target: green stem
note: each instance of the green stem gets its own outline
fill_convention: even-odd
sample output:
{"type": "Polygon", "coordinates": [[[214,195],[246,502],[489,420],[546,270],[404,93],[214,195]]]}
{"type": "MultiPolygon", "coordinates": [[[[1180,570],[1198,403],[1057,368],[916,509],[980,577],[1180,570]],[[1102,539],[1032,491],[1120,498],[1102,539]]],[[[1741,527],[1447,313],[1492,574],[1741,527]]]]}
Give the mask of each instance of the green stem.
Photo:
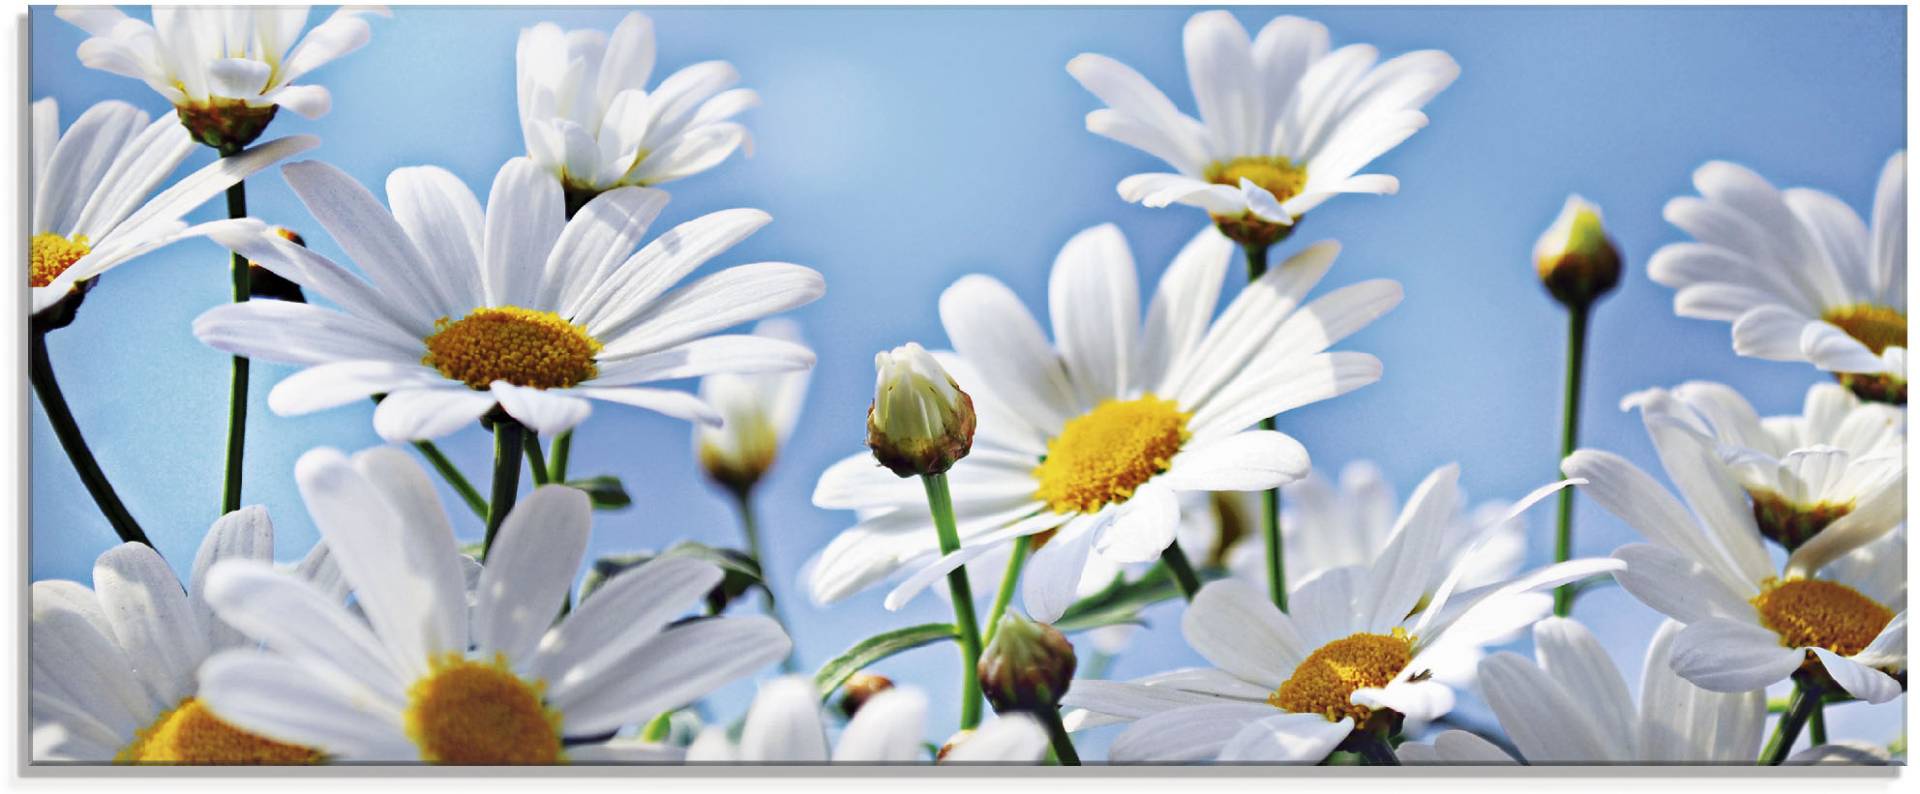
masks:
{"type": "Polygon", "coordinates": [[[480,561],[486,563],[501,525],[516,501],[526,432],[518,422],[510,418],[502,418],[494,422],[495,450],[491,497],[480,561]]]}
{"type": "MultiPolygon", "coordinates": [[[[788,623],[780,609],[773,585],[773,580],[767,571],[768,567],[759,536],[759,523],[752,502],[750,489],[733,490],[749,555],[760,570],[762,588],[765,596],[767,612],[789,635],[793,636],[788,623]]],[[[794,655],[794,650],[790,648],[789,654],[780,661],[783,672],[795,672],[798,668],[794,655]]]]}
{"type": "Polygon", "coordinates": [[[568,470],[573,430],[566,430],[557,435],[552,443],[549,459],[549,480],[553,482],[565,482],[568,470]]]}
{"type": "MultiPolygon", "coordinates": [[[[1589,306],[1569,307],[1569,326],[1560,457],[1562,461],[1575,450],[1577,442],[1582,387],[1589,306]]],[[[1564,562],[1571,558],[1572,547],[1572,516],[1574,489],[1565,487],[1558,495],[1555,562],[1564,562]]],[[[1556,588],[1554,595],[1554,614],[1565,618],[1570,614],[1577,589],[1570,583],[1556,588]]]]}
{"type": "Polygon", "coordinates": [[[1200,582],[1189,560],[1178,542],[1174,541],[1163,551],[1161,559],[1173,575],[1185,599],[1190,603],[1200,588],[1200,582]]]}
{"type": "Polygon", "coordinates": [[[1031,548],[1032,537],[1025,535],[1016,538],[1011,555],[987,617],[983,639],[983,644],[990,644],[995,636],[1000,621],[1009,605],[1018,581],[1031,548]]]}
{"type": "MultiPolygon", "coordinates": [[[[948,583],[957,626],[960,630],[963,668],[960,728],[964,730],[976,728],[981,721],[982,701],[977,670],[982,647],[969,580],[963,565],[948,574],[948,583]]],[[[948,482],[945,473],[923,475],[922,480],[943,554],[952,554],[960,549],[948,482]]]]}
{"type": "MultiPolygon", "coordinates": [[[[1287,593],[1284,568],[1284,550],[1280,519],[1281,492],[1278,487],[1262,492],[1262,530],[1270,598],[1283,613],[1287,608],[1287,593]]],[[[1250,283],[1262,277],[1267,271],[1270,245],[1243,245],[1247,267],[1248,279],[1250,283]]],[[[1269,417],[1261,421],[1260,426],[1262,430],[1274,430],[1276,426],[1275,418],[1269,417]]]]}
{"type": "Polygon", "coordinates": [[[1357,731],[1351,735],[1351,747],[1358,752],[1366,765],[1379,766],[1397,766],[1401,764],[1389,742],[1384,737],[1371,732],[1357,731]]]}
{"type": "Polygon", "coordinates": [[[1827,731],[1824,716],[1824,698],[1813,698],[1814,703],[1808,723],[1808,730],[1811,744],[1816,746],[1828,743],[1827,731]]]}
{"type": "Polygon", "coordinates": [[[484,520],[488,513],[488,502],[458,468],[432,441],[416,441],[412,444],[457,493],[476,516],[484,520]]]}
{"type": "Polygon", "coordinates": [[[523,445],[526,458],[536,487],[548,484],[552,482],[549,469],[537,435],[529,431],[523,445]]]}
{"type": "MultiPolygon", "coordinates": [[[[222,505],[222,515],[239,509],[242,502],[242,486],[250,372],[250,360],[245,357],[235,355],[232,360],[228,425],[222,505]]],[[[248,302],[251,291],[251,278],[249,261],[237,251],[231,254],[232,286],[232,302],[237,303],[248,302]]],[[[247,216],[244,181],[239,181],[226,190],[226,201],[229,218],[242,218],[247,216]]]]}
{"type": "Polygon", "coordinates": [[[1760,761],[1762,765],[1780,765],[1790,753],[1802,729],[1817,708],[1820,699],[1818,693],[1810,691],[1802,682],[1796,681],[1787,712],[1777,721],[1775,729],[1762,754],[1760,761]]]}
{"type": "Polygon", "coordinates": [[[1046,727],[1055,756],[1062,766],[1080,766],[1081,762],[1070,736],[1065,728],[1060,714],[1057,708],[1045,708],[1031,713],[1046,727]]]}
{"type": "Polygon", "coordinates": [[[54,374],[43,330],[31,330],[29,334],[30,350],[30,381],[59,442],[72,463],[82,483],[122,542],[137,542],[151,547],[152,543],[121,500],[97,462],[82,434],[54,374]]]}

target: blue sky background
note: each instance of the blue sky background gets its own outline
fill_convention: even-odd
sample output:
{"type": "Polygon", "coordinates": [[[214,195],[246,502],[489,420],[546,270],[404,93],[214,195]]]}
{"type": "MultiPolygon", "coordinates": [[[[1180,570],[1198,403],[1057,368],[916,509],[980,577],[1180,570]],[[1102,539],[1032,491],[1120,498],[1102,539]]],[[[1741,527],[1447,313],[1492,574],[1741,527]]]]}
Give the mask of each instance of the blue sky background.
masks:
{"type": "MultiPolygon", "coordinates": [[[[1386,54],[1440,47],[1461,63],[1463,76],[1427,108],[1434,122],[1370,169],[1401,177],[1399,196],[1339,198],[1313,211],[1283,253],[1332,237],[1346,248],[1321,290],[1380,276],[1405,284],[1401,307],[1342,345],[1383,359],[1384,379],[1350,396],[1290,413],[1282,421],[1327,472],[1362,457],[1377,460],[1405,493],[1432,467],[1457,460],[1473,498],[1514,498],[1555,477],[1565,316],[1532,278],[1529,248],[1572,191],[1600,204],[1630,270],[1594,319],[1583,441],[1659,470],[1637,418],[1612,408],[1626,392],[1699,378],[1734,384],[1765,414],[1796,412],[1815,370],[1732,356],[1726,325],[1674,318],[1670,291],[1645,279],[1647,257],[1684,235],[1659,217],[1666,199],[1691,192],[1691,170],[1716,157],[1745,163],[1779,184],[1821,187],[1867,215],[1878,169],[1905,140],[1903,8],[1307,8],[1333,31],[1334,44],[1372,42],[1386,54]]],[[[1129,237],[1147,289],[1205,218],[1192,208],[1146,209],[1119,200],[1114,183],[1159,162],[1083,129],[1083,114],[1099,106],[1063,69],[1080,52],[1101,52],[1134,66],[1192,113],[1179,37],[1191,8],[1124,8],[652,8],[660,41],[655,82],[670,70],[715,57],[732,61],[765,102],[743,117],[757,139],[756,155],[666,187],[675,197],[655,229],[728,207],[762,207],[775,222],[709,267],[771,259],[805,263],[826,274],[827,297],[795,314],[821,357],[801,426],[759,495],[770,559],[809,670],[876,630],[948,618],[942,600],[924,597],[897,614],[883,611],[880,589],[823,609],[797,596],[797,569],[852,518],[809,505],[818,472],[861,446],[874,351],[910,340],[946,346],[935,310],[938,293],[962,274],[983,271],[1008,282],[1043,319],[1048,264],[1074,231],[1111,220],[1129,237]]],[[[194,240],[114,271],[91,293],[77,322],[48,342],[67,395],[104,468],[166,557],[184,572],[219,503],[228,360],[191,337],[190,320],[228,297],[225,251],[194,240]]],[[[281,113],[269,134],[316,133],[324,143],[307,156],[329,161],[376,190],[397,166],[440,164],[484,196],[500,163],[523,152],[513,96],[517,31],[542,20],[610,30],[627,9],[399,8],[392,20],[375,19],[372,44],[308,77],[334,92],[333,112],[316,122],[281,113]]],[[[686,424],[601,404],[574,448],[574,472],[621,474],[638,506],[598,516],[594,553],[665,547],[682,538],[737,544],[734,514],[694,466],[686,424]]],[[[291,480],[294,461],[308,448],[375,446],[370,404],[288,419],[270,413],[264,395],[290,368],[256,364],[244,499],[269,506],[283,561],[298,558],[316,537],[291,480]]],[[[34,404],[31,577],[89,580],[92,559],[114,542],[34,404]]],[[[168,106],[140,82],[82,68],[73,53],[83,34],[40,6],[31,13],[31,97],[59,99],[64,125],[95,101],[120,98],[159,114],[168,106]]],[[[1634,686],[1657,615],[1613,587],[1583,598],[1575,613],[1602,636],[1634,686]]],[[[942,740],[954,723],[955,653],[941,646],[897,657],[877,669],[934,694],[929,739],[942,740]]],[[[1124,678],[1201,662],[1178,637],[1178,607],[1167,604],[1110,672],[1124,678]]],[[[347,261],[271,170],[248,183],[251,214],[302,231],[317,251],[347,261]]],[[[1900,704],[1830,709],[1834,735],[1884,742],[1901,732],[1900,704]]],[[[1637,536],[1585,501],[1576,514],[1578,554],[1603,555],[1637,536]]],[[[476,426],[442,443],[477,481],[484,481],[491,440],[476,426]]],[[[1535,562],[1551,557],[1551,508],[1532,513],[1535,562]]],[[[752,688],[736,684],[715,699],[720,714],[738,714],[752,688]]],[[[445,494],[458,532],[477,539],[481,524],[445,494]]],[[[1283,11],[1263,8],[1235,12],[1253,30],[1283,11]]],[[[1097,756],[1114,731],[1108,728],[1082,740],[1097,756]]],[[[1484,708],[1463,698],[1464,714],[1488,721],[1484,708]]],[[[180,172],[211,160],[202,150],[180,172]]]]}

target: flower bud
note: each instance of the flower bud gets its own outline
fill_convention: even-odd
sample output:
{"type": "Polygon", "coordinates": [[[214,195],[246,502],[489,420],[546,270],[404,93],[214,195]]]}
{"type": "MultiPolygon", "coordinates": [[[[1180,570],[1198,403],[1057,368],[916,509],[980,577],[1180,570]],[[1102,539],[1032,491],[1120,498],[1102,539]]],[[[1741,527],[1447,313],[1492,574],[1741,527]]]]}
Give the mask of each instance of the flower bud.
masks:
{"type": "Polygon", "coordinates": [[[977,669],[983,694],[998,713],[1055,709],[1068,689],[1076,667],[1076,658],[1072,644],[1052,626],[1032,621],[1009,610],[1002,618],[990,644],[982,652],[977,669]]]}
{"type": "Polygon", "coordinates": [[[1534,257],[1539,278],[1556,300],[1571,308],[1584,308],[1617,286],[1621,270],[1621,260],[1616,248],[1606,235],[1599,208],[1576,195],[1569,197],[1561,213],[1535,244],[1534,257]]]}
{"type": "Polygon", "coordinates": [[[868,414],[868,443],[878,461],[901,477],[943,473],[969,453],[977,422],[972,400],[925,349],[913,342],[877,355],[874,362],[878,371],[875,397],[868,414]]]}
{"type": "Polygon", "coordinates": [[[864,672],[859,672],[849,677],[840,688],[843,694],[839,702],[839,708],[846,717],[851,718],[872,698],[894,687],[893,681],[883,676],[864,672]]]}
{"type": "MultiPolygon", "coordinates": [[[[250,297],[274,299],[304,304],[304,296],[299,285],[256,263],[249,261],[250,297]]],[[[302,247],[306,247],[305,241],[298,233],[284,227],[274,227],[273,233],[278,236],[302,247]]]]}

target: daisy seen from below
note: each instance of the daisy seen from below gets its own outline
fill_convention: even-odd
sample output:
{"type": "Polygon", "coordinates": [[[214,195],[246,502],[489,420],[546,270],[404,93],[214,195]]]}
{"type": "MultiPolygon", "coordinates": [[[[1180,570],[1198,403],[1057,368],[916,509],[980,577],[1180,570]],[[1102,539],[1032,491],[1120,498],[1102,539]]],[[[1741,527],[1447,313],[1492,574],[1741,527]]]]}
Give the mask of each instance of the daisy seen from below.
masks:
{"type": "Polygon", "coordinates": [[[521,31],[516,51],[518,109],[527,152],[538,166],[562,178],[571,208],[601,192],[624,185],[655,185],[693,175],[717,166],[739,148],[751,153],[752,139],[744,126],[730,119],[760,102],[751,89],[731,88],[741,78],[729,62],[714,60],[691,65],[664,78],[651,92],[646,89],[655,67],[656,51],[653,23],[638,12],[626,15],[610,34],[588,29],[565,31],[552,23],[543,23],[521,31]]]}
{"type": "MultiPolygon", "coordinates": [[[[233,726],[211,713],[200,696],[195,671],[210,654],[253,644],[211,611],[206,596],[208,572],[220,561],[246,559],[267,567],[273,560],[273,527],[264,508],[255,506],[231,513],[215,522],[202,540],[185,591],[168,565],[151,546],[126,542],[100,555],[94,568],[94,589],[64,579],[35,582],[31,588],[32,610],[28,636],[33,760],[153,764],[299,764],[322,759],[314,748],[275,741],[233,726]]],[[[306,581],[318,598],[343,606],[347,592],[323,545],[318,545],[285,577],[306,581]]]]}
{"type": "MultiPolygon", "coordinates": [[[[1389,737],[1447,714],[1455,702],[1452,689],[1431,676],[1432,649],[1506,635],[1538,620],[1545,610],[1533,595],[1560,584],[1624,567],[1617,559],[1585,559],[1551,565],[1513,579],[1469,589],[1457,587],[1468,568],[1456,566],[1430,600],[1424,590],[1436,569],[1445,570],[1446,523],[1458,501],[1456,466],[1438,469],[1416,490],[1389,543],[1372,565],[1331,569],[1297,586],[1289,601],[1291,612],[1281,613],[1260,586],[1233,578],[1209,583],[1186,609],[1181,625],[1189,646],[1215,667],[1173,671],[1136,682],[1076,681],[1062,705],[1086,710],[1069,724],[1076,729],[1117,722],[1132,723],[1108,748],[1112,762],[1159,763],[1211,760],[1230,762],[1316,763],[1343,745],[1378,761],[1389,737]]],[[[1517,515],[1567,483],[1538,488],[1510,510],[1517,515]]]]}
{"type": "MultiPolygon", "coordinates": [[[[728,739],[725,727],[707,726],[686,750],[687,763],[815,763],[906,764],[931,762],[923,737],[928,702],[925,693],[910,687],[892,688],[867,698],[831,743],[818,691],[808,676],[787,676],[763,684],[748,711],[737,743],[728,739]]],[[[1034,719],[1023,715],[995,720],[982,726],[939,760],[946,762],[1038,763],[1046,753],[1047,735],[1034,719]]]]}
{"type": "Polygon", "coordinates": [[[686,557],[662,557],[615,576],[559,619],[586,548],[592,512],[585,492],[559,485],[538,487],[507,515],[469,605],[459,550],[427,473],[397,448],[376,448],[348,457],[332,449],[313,450],[302,457],[295,474],[308,509],[366,617],[359,619],[303,582],[260,565],[226,562],[209,573],[207,598],[217,615],[268,648],[217,654],[201,668],[201,697],[220,718],[264,736],[317,748],[336,760],[460,763],[655,762],[680,760],[677,747],[604,741],[614,731],[691,702],[786,655],[792,643],[773,621],[757,616],[676,621],[698,604],[723,577],[718,567],[686,557]]]}
{"type": "MultiPolygon", "coordinates": [[[[1344,287],[1303,306],[1305,294],[1325,275],[1339,249],[1332,241],[1313,245],[1242,290],[1216,322],[1212,316],[1234,246],[1216,230],[1206,229],[1182,250],[1161,281],[1142,325],[1135,268],[1125,239],[1116,227],[1104,224],[1074,236],[1055,260],[1049,292],[1053,343],[1010,289],[990,276],[965,276],[942,295],[939,312],[955,353],[940,360],[971,399],[978,418],[972,453],[949,470],[961,549],[914,575],[888,599],[896,607],[921,588],[996,545],[1024,535],[1055,531],[1033,555],[1022,580],[1026,610],[1042,623],[1057,619],[1076,593],[1090,551],[1119,564],[1153,561],[1173,544],[1180,519],[1179,492],[1263,490],[1296,479],[1310,468],[1306,449],[1278,431],[1248,430],[1259,419],[1351,391],[1379,379],[1380,363],[1367,353],[1324,351],[1398,304],[1402,289],[1393,281],[1375,280],[1344,287]]],[[[855,510],[862,520],[830,542],[809,568],[809,588],[816,601],[829,603],[877,582],[938,547],[921,491],[859,453],[824,472],[813,497],[820,508],[855,510]]]]}
{"type": "Polygon", "coordinates": [[[1741,355],[1781,361],[1805,361],[1829,373],[1866,398],[1904,404],[1906,381],[1906,192],[1905,151],[1895,153],[1884,166],[1874,195],[1870,227],[1845,203],[1828,193],[1806,188],[1777,189],[1755,172],[1729,162],[1710,162],[1696,170],[1692,179],[1701,195],[1675,198],[1666,205],[1664,217],[1696,240],[1661,247],[1648,264],[1650,278],[1675,290],[1674,311],[1682,317],[1731,322],[1734,350],[1741,355]]]}
{"type": "MultiPolygon", "coordinates": [[[[750,491],[769,469],[796,426],[807,392],[811,370],[799,369],[789,371],[746,374],[722,373],[702,377],[696,394],[724,420],[721,425],[696,424],[692,433],[696,458],[709,477],[734,492],[750,491]]],[[[798,324],[786,318],[769,318],[754,326],[753,335],[805,345],[798,324]]]]}
{"type": "Polygon", "coordinates": [[[1076,80],[1108,106],[1087,115],[1087,129],[1162,159],[1175,171],[1130,175],[1117,185],[1122,198],[1156,208],[1176,203],[1203,208],[1225,232],[1244,245],[1267,246],[1284,237],[1299,217],[1333,196],[1344,193],[1390,194],[1398,191],[1398,179],[1384,174],[1362,174],[1358,171],[1426,125],[1428,118],[1420,109],[1458,76],[1460,68],[1449,55],[1435,50],[1415,51],[1378,63],[1378,49],[1362,43],[1331,49],[1326,27],[1292,15],[1274,18],[1253,39],[1229,11],[1208,11],[1190,17],[1184,32],[1186,64],[1200,118],[1188,116],[1140,73],[1110,57],[1094,54],[1077,55],[1066,67],[1076,80]]]}
{"type": "Polygon", "coordinates": [[[623,188],[603,193],[567,219],[559,180],[522,157],[500,168],[485,210],[458,177],[436,167],[401,168],[386,180],[391,210],[345,173],[321,162],[294,163],[283,169],[289,185],[368,278],[254,224],[223,225],[212,234],[219,242],[334,304],[336,309],[269,299],[218,307],[195,320],[194,332],[205,344],[238,355],[305,366],[271,390],[268,406],[283,416],[303,414],[387,394],[374,413],[374,428],[388,441],[428,440],[462,429],[498,406],[512,418],[540,435],[567,431],[589,416],[591,399],[630,405],[709,424],[721,421],[714,409],[689,393],[643,385],[712,374],[806,369],[815,358],[804,346],[771,337],[715,332],[810,302],[825,292],[819,273],[794,264],[764,263],[735,266],[674,288],[685,276],[771,220],[753,209],[726,210],[685,222],[634,251],[669,197],[657,189],[623,188]]]}

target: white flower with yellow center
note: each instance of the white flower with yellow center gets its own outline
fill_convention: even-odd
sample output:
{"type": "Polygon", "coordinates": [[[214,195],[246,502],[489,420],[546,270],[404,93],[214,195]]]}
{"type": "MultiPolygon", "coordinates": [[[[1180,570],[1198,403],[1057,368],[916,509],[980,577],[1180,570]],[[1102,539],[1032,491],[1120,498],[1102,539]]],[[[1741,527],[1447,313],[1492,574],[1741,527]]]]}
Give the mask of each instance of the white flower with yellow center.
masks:
{"type": "MultiPolygon", "coordinates": [[[[940,316],[956,352],[940,361],[973,402],[978,425],[970,453],[948,472],[963,549],[909,579],[889,601],[895,606],[951,568],[1019,535],[1059,530],[1036,551],[1024,574],[1024,604],[1037,621],[1055,620],[1072,600],[1091,550],[1121,564],[1155,560],[1173,542],[1180,517],[1179,492],[1263,490],[1301,477],[1310,467],[1305,448],[1279,432],[1248,429],[1262,418],[1340,395],[1378,379],[1381,364],[1366,353],[1324,351],[1398,304],[1402,289],[1393,281],[1375,280],[1344,287],[1303,306],[1305,294],[1325,275],[1339,248],[1332,241],[1313,245],[1242,290],[1216,322],[1214,312],[1234,246],[1216,230],[1206,228],[1170,264],[1142,324],[1135,267],[1124,236],[1110,224],[1080,232],[1063,248],[1053,268],[1049,295],[1054,342],[1007,286],[985,275],[966,276],[942,294],[940,316]]],[[[863,452],[836,464],[823,474],[813,497],[820,508],[858,510],[861,520],[834,540],[810,566],[809,589],[816,601],[831,602],[872,584],[939,547],[919,484],[896,477],[863,452]]]]}
{"type": "Polygon", "coordinates": [[[106,271],[160,247],[210,231],[209,225],[188,226],[181,217],[248,175],[319,143],[311,135],[282,138],[209,164],[156,195],[151,194],[191,152],[195,143],[174,118],[151,119],[147,114],[123,102],[109,101],[90,106],[62,135],[56,101],[48,97],[32,104],[30,151],[32,190],[29,250],[29,278],[32,314],[49,309],[106,271]]]}
{"type": "MultiPolygon", "coordinates": [[[[793,371],[750,374],[721,373],[702,377],[697,393],[702,401],[714,408],[724,422],[719,426],[696,424],[692,433],[696,456],[705,472],[717,482],[737,490],[750,489],[772,467],[782,446],[795,429],[807,392],[811,371],[802,369],[793,371]]],[[[753,330],[754,335],[804,345],[798,324],[784,318],[773,318],[760,322],[753,330]]]]}
{"type": "MultiPolygon", "coordinates": [[[[810,763],[903,764],[931,762],[923,737],[928,701],[923,691],[909,687],[887,689],[864,702],[831,744],[819,692],[809,676],[787,676],[762,685],[745,718],[737,743],[727,738],[727,729],[718,725],[706,728],[685,751],[687,763],[810,763]]],[[[987,722],[952,754],[940,760],[1034,764],[1044,758],[1049,740],[1044,729],[1031,716],[1017,715],[987,722]]]]}
{"type": "MultiPolygon", "coordinates": [[[[263,507],[247,507],[216,520],[200,545],[185,592],[161,555],[142,543],[124,543],[100,555],[94,569],[94,589],[63,579],[35,582],[31,587],[32,613],[28,636],[33,760],[168,764],[288,764],[317,762],[322,756],[315,748],[274,741],[231,725],[210,713],[201,699],[194,672],[211,653],[252,645],[236,630],[212,614],[205,593],[210,568],[220,561],[244,559],[266,566],[273,558],[273,528],[263,507]]],[[[320,599],[344,605],[346,590],[323,545],[317,545],[288,578],[308,580],[320,599]]]]}
{"type": "MultiPolygon", "coordinates": [[[[1087,711],[1072,720],[1074,729],[1115,722],[1133,723],[1110,745],[1109,758],[1117,762],[1223,761],[1313,763],[1322,760],[1354,731],[1393,732],[1403,723],[1425,723],[1448,713],[1455,699],[1451,688],[1431,676],[1433,651],[1454,643],[1482,643],[1522,628],[1542,616],[1538,603],[1525,597],[1566,582],[1624,567],[1618,560],[1588,559],[1552,565],[1514,579],[1464,590],[1457,586],[1468,569],[1456,566],[1430,600],[1424,589],[1436,570],[1446,570],[1446,523],[1458,501],[1455,466],[1439,469],[1418,488],[1385,550],[1369,565],[1331,569],[1297,586],[1289,601],[1291,612],[1281,613],[1261,587],[1234,578],[1209,583],[1199,592],[1182,617],[1182,630],[1190,647],[1215,667],[1180,670],[1133,682],[1077,680],[1062,704],[1087,711]]],[[[1517,515],[1565,483],[1538,488],[1511,510],[1517,515]]]]}
{"type": "Polygon", "coordinates": [[[540,167],[562,177],[570,197],[586,197],[622,185],[655,185],[699,173],[720,164],[739,147],[751,152],[751,136],[732,117],[760,103],[754,90],[730,87],[740,80],[735,67],[724,61],[705,61],[677,71],[647,91],[656,56],[653,24],[644,14],[630,12],[609,35],[589,29],[566,31],[549,22],[522,30],[516,50],[519,114],[528,154],[540,167]]]}
{"type": "Polygon", "coordinates": [[[1770,360],[1809,362],[1862,392],[1887,401],[1904,402],[1906,329],[1906,181],[1904,152],[1897,152],[1885,163],[1874,198],[1871,229],[1847,204],[1827,193],[1805,188],[1779,190],[1753,171],[1727,162],[1710,162],[1695,171],[1693,181],[1701,195],[1675,198],[1665,206],[1665,218],[1694,237],[1696,242],[1671,244],[1658,250],[1647,267],[1651,279],[1678,290],[1673,304],[1679,316],[1731,322],[1736,353],[1770,360]]]}
{"type": "Polygon", "coordinates": [[[1154,207],[1178,203],[1202,208],[1241,242],[1270,243],[1305,212],[1339,193],[1396,193],[1399,181],[1388,175],[1357,172],[1428,123],[1420,108],[1457,78],[1460,68],[1445,52],[1415,51],[1377,64],[1378,49],[1361,43],[1330,50],[1328,29],[1316,22],[1288,15],[1273,19],[1253,39],[1229,11],[1209,11],[1192,16],[1183,32],[1187,69],[1200,118],[1188,117],[1140,73],[1106,56],[1085,53],[1070,61],[1067,71],[1108,106],[1087,115],[1087,129],[1159,157],[1176,172],[1129,175],[1117,185],[1122,198],[1154,207]]]}
{"type": "Polygon", "coordinates": [[[686,557],[660,558],[615,576],[561,617],[588,541],[592,511],[585,492],[558,485],[540,487],[518,503],[500,527],[470,605],[454,536],[429,476],[398,448],[377,448],[349,457],[327,448],[305,454],[295,476],[314,521],[366,617],[363,621],[301,581],[256,564],[232,562],[216,566],[208,576],[207,599],[217,615],[268,648],[217,654],[201,668],[201,699],[221,718],[261,735],[313,747],[343,761],[425,761],[456,764],[651,761],[678,761],[679,750],[655,745],[580,743],[691,702],[786,655],[792,643],[774,621],[758,616],[673,622],[701,602],[723,576],[713,565],[686,557]]]}
{"type": "Polygon", "coordinates": [[[458,178],[436,167],[401,168],[387,178],[390,210],[351,177],[324,162],[298,162],[282,169],[290,186],[368,278],[256,225],[228,225],[213,232],[215,239],[338,307],[265,300],[216,307],[194,321],[201,341],[228,353],[308,367],[275,386],[268,405],[282,415],[299,415],[387,394],[374,414],[374,428],[388,441],[427,439],[458,431],[497,406],[538,434],[569,430],[589,416],[591,399],[626,404],[696,421],[719,423],[714,409],[689,393],[641,385],[724,372],[744,373],[805,369],[815,361],[812,352],[799,344],[760,335],[712,335],[723,329],[811,302],[825,291],[818,272],[794,264],[766,263],[735,266],[673,289],[686,275],[771,220],[757,209],[726,210],[688,221],[634,251],[669,197],[658,189],[622,188],[601,194],[567,219],[559,179],[518,157],[499,169],[486,209],[458,178]]]}

